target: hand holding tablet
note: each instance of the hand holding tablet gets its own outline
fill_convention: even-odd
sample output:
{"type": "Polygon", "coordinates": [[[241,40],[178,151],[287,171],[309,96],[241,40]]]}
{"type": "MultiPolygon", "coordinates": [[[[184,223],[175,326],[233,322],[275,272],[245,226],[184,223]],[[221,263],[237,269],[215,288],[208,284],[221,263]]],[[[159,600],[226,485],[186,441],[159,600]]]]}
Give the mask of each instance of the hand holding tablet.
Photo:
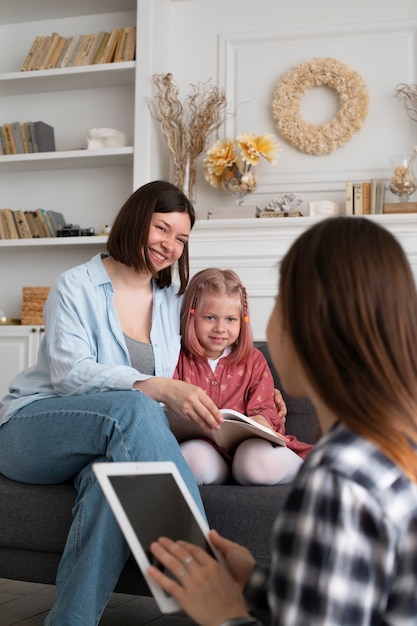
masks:
{"type": "MultiPolygon", "coordinates": [[[[148,574],[148,568],[152,565],[159,567],[166,575],[170,575],[150,552],[150,545],[161,537],[167,537],[174,541],[183,540],[201,547],[226,567],[221,556],[212,545],[208,537],[209,529],[205,519],[196,505],[175,464],[171,462],[128,462],[124,463],[94,463],[93,469],[137,563],[161,611],[167,613],[179,611],[180,607],[177,601],[166,593],[148,574]]],[[[187,572],[187,566],[192,564],[189,560],[176,575],[180,578],[187,572]]]]}

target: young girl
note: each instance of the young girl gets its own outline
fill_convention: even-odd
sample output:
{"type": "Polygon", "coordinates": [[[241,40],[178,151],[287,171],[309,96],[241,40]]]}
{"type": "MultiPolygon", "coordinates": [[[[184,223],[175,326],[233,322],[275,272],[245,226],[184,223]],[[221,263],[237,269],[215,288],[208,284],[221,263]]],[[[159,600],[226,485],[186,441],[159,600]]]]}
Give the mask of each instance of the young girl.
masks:
{"type": "MultiPolygon", "coordinates": [[[[284,418],[286,408],[281,396],[279,410],[274,401],[274,381],[266,360],[262,353],[253,346],[253,338],[250,324],[247,291],[234,271],[209,268],[199,272],[191,279],[184,298],[181,310],[181,322],[182,348],[174,377],[201,387],[219,408],[233,409],[247,415],[259,423],[285,435],[284,418]]],[[[298,441],[294,436],[287,436],[287,447],[279,446],[261,438],[250,438],[241,443],[235,450],[232,459],[206,439],[189,440],[181,444],[182,452],[199,484],[216,484],[225,482],[229,475],[229,464],[234,479],[241,484],[263,484],[268,485],[291,482],[312,446],[298,441]]]]}

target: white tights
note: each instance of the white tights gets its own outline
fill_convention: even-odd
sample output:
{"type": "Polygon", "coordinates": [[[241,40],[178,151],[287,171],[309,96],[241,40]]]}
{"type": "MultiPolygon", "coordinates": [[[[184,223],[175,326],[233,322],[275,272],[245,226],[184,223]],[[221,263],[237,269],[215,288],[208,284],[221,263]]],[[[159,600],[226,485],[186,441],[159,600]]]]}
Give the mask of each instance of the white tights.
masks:
{"type": "MultiPolygon", "coordinates": [[[[234,454],[232,465],[232,474],[235,481],[242,485],[269,485],[290,483],[297,473],[303,461],[297,454],[285,447],[275,446],[266,440],[258,438],[246,440],[239,445],[234,454]]],[[[227,463],[215,448],[208,441],[198,440],[191,440],[181,444],[182,453],[191,469],[198,485],[211,484],[221,484],[225,482],[229,473],[229,469],[227,463]]]]}

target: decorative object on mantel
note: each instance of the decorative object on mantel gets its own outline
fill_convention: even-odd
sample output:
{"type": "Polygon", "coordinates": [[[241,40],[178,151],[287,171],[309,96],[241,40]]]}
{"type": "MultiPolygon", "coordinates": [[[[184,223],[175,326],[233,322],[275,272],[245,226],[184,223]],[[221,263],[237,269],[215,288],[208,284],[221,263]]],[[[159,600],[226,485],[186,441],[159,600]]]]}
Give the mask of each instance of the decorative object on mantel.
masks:
{"type": "Polygon", "coordinates": [[[334,216],[339,214],[339,206],[337,202],[326,200],[316,201],[309,202],[309,215],[312,216],[318,215],[323,216],[334,216]]]}
{"type": "Polygon", "coordinates": [[[227,192],[236,197],[239,205],[243,205],[243,198],[257,189],[257,177],[255,168],[261,157],[265,158],[272,166],[276,165],[278,156],[281,148],[276,138],[270,134],[258,135],[248,132],[237,136],[234,140],[227,138],[223,140],[219,140],[208,150],[204,163],[205,180],[215,188],[221,187],[227,192]]]}
{"type": "Polygon", "coordinates": [[[184,102],[180,102],[178,85],[174,82],[172,73],[165,74],[154,74],[152,78],[156,89],[156,94],[153,100],[149,100],[149,107],[152,117],[159,122],[172,158],[173,168],[173,181],[187,196],[192,202],[194,198],[196,175],[196,161],[200,154],[205,150],[212,135],[222,124],[226,117],[227,101],[224,90],[211,83],[211,79],[205,82],[201,82],[196,85],[191,84],[191,92],[186,98],[184,102]]]}
{"type": "Polygon", "coordinates": [[[408,202],[409,198],[417,189],[417,182],[413,170],[415,160],[417,156],[417,145],[413,147],[410,157],[402,155],[390,158],[391,163],[394,168],[394,172],[390,180],[390,191],[399,197],[399,202],[404,203],[408,202]]]}
{"type": "Polygon", "coordinates": [[[400,100],[406,110],[407,114],[413,121],[417,121],[417,84],[411,84],[401,83],[396,86],[395,93],[396,97],[400,100]]]}
{"type": "Polygon", "coordinates": [[[257,208],[256,213],[256,217],[261,218],[268,217],[302,217],[302,213],[296,208],[304,201],[300,194],[296,193],[287,193],[275,198],[267,204],[264,210],[257,208]]]}
{"type": "Polygon", "coordinates": [[[324,58],[312,59],[296,66],[285,74],[277,84],[274,93],[272,107],[273,117],[277,128],[283,138],[299,151],[313,155],[321,155],[331,153],[349,141],[362,127],[368,112],[369,97],[367,85],[363,78],[354,70],[346,64],[333,58],[324,58]],[[321,125],[312,124],[303,119],[300,113],[301,100],[306,91],[316,86],[325,86],[333,90],[338,94],[340,102],[340,108],[337,115],[321,125]]]}
{"type": "Polygon", "coordinates": [[[127,146],[127,138],[125,133],[116,129],[106,128],[92,128],[87,133],[87,150],[106,149],[123,147],[127,146]]]}

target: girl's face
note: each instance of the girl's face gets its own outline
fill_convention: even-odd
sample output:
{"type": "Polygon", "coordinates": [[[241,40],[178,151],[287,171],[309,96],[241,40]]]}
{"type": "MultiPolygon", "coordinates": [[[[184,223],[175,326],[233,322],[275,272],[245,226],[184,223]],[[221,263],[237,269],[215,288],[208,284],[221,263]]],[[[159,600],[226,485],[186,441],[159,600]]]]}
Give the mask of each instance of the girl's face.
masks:
{"type": "Polygon", "coordinates": [[[195,331],[198,339],[207,357],[211,359],[216,359],[221,356],[226,347],[235,343],[239,336],[241,324],[241,300],[239,295],[231,296],[212,296],[206,297],[201,311],[195,313],[195,331]]]}
{"type": "Polygon", "coordinates": [[[184,250],[184,246],[188,241],[191,228],[190,216],[186,213],[179,212],[159,213],[155,212],[152,217],[149,233],[148,242],[148,252],[150,260],[156,271],[160,271],[172,265],[180,258],[184,250]]]}

